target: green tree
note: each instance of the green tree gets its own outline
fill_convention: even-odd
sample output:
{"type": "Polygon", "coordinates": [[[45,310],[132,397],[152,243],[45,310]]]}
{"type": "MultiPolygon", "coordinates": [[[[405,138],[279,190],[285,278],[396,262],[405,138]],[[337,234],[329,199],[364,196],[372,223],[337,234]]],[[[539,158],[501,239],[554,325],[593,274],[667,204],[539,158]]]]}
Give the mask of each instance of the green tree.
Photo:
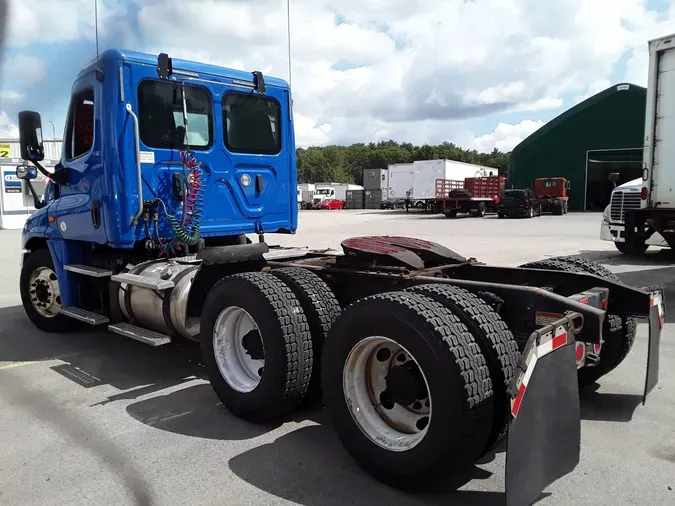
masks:
{"type": "Polygon", "coordinates": [[[508,166],[509,153],[494,148],[490,153],[480,153],[475,150],[466,150],[450,142],[444,142],[438,145],[415,146],[409,143],[401,143],[391,140],[375,143],[359,143],[348,146],[331,145],[320,147],[298,148],[296,153],[297,161],[298,183],[337,182],[362,184],[364,169],[384,168],[393,163],[410,163],[416,160],[446,159],[495,168],[498,174],[504,175],[508,166]]]}

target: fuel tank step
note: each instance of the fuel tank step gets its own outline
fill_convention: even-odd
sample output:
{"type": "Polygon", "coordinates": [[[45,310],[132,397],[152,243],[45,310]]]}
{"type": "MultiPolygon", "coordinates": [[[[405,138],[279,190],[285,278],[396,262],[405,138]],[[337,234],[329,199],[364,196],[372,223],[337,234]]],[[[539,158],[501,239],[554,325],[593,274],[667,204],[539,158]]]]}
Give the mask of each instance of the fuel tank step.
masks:
{"type": "Polygon", "coordinates": [[[69,317],[95,326],[105,324],[109,322],[108,317],[91,311],[85,310],[81,308],[71,306],[69,307],[61,307],[59,313],[69,317]]]}
{"type": "Polygon", "coordinates": [[[109,270],[92,266],[83,265],[77,264],[72,264],[70,265],[65,265],[64,268],[67,271],[88,276],[93,277],[99,278],[110,277],[113,273],[109,270]]]}
{"type": "Polygon", "coordinates": [[[117,324],[107,326],[109,331],[138,341],[154,347],[171,343],[171,337],[127,323],[117,323],[117,324]]]}
{"type": "Polygon", "coordinates": [[[158,290],[160,291],[169,289],[174,287],[174,282],[170,280],[164,280],[152,277],[126,273],[121,273],[111,277],[112,281],[154,290],[158,290]]]}

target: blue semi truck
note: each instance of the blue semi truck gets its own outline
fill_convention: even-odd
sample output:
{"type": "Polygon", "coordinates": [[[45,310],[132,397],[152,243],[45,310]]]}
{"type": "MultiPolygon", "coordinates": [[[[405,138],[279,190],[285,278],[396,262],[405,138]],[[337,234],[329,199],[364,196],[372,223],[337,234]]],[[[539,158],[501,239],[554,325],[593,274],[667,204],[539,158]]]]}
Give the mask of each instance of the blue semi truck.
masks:
{"type": "Polygon", "coordinates": [[[508,504],[530,504],[549,483],[574,469],[580,457],[580,422],[578,389],[619,365],[634,340],[637,318],[649,323],[649,359],[644,396],[656,385],[663,302],[659,287],[629,288],[597,264],[566,256],[515,268],[487,266],[432,242],[395,236],[356,237],[343,242],[341,252],[267,246],[265,234],[294,234],[297,228],[295,145],[291,90],[284,80],[157,55],[109,49],[77,74],[65,128],[62,158],[52,174],[44,170],[41,117],[30,110],[18,114],[23,163],[16,173],[33,190],[30,182],[40,172],[50,180],[43,200],[33,194],[36,210],[27,220],[22,235],[21,298],[30,321],[45,332],[74,331],[83,327],[100,327],[153,347],[184,338],[199,342],[210,382],[225,406],[238,417],[257,423],[285,416],[305,398],[321,395],[341,442],[361,467],[381,481],[402,488],[417,488],[465,471],[480,457],[495,451],[507,440],[506,496],[508,504]]]}

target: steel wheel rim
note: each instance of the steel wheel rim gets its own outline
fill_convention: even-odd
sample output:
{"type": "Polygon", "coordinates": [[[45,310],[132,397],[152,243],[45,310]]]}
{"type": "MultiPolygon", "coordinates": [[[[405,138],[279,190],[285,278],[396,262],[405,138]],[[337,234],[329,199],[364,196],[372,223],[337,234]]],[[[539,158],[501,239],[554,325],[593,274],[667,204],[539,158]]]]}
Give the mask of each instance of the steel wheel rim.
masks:
{"type": "Polygon", "coordinates": [[[230,306],[223,310],[218,316],[214,325],[213,340],[214,357],[221,375],[231,388],[241,393],[250,393],[259,385],[264,371],[264,349],[259,329],[255,321],[247,311],[237,306],[230,306]],[[259,344],[262,351],[262,358],[256,358],[259,354],[249,352],[245,345],[245,338],[254,340],[256,331],[258,336],[259,344]]]}
{"type": "Polygon", "coordinates": [[[42,266],[35,269],[31,274],[29,278],[29,294],[31,301],[33,307],[39,315],[45,318],[53,318],[58,315],[61,307],[61,302],[60,291],[57,278],[55,272],[51,268],[42,266]]]}
{"type": "Polygon", "coordinates": [[[353,419],[364,435],[377,445],[388,451],[401,452],[411,450],[423,441],[428,431],[432,413],[431,395],[427,379],[415,358],[407,349],[389,338],[378,336],[371,336],[362,340],[353,347],[348,356],[343,369],[343,390],[347,406],[353,419]],[[391,401],[383,401],[382,393],[387,391],[386,375],[394,366],[405,365],[411,362],[418,368],[424,383],[427,397],[405,406],[391,401]],[[388,355],[382,350],[388,350],[388,355]]]}

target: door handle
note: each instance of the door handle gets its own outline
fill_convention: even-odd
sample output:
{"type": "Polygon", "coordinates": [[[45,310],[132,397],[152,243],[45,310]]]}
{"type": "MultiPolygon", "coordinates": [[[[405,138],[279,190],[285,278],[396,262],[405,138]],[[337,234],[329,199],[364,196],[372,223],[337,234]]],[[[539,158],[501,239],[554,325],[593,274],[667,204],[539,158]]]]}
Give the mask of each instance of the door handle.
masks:
{"type": "Polygon", "coordinates": [[[256,174],[256,193],[261,193],[263,189],[263,179],[262,175],[258,174],[257,176],[256,174]]]}

